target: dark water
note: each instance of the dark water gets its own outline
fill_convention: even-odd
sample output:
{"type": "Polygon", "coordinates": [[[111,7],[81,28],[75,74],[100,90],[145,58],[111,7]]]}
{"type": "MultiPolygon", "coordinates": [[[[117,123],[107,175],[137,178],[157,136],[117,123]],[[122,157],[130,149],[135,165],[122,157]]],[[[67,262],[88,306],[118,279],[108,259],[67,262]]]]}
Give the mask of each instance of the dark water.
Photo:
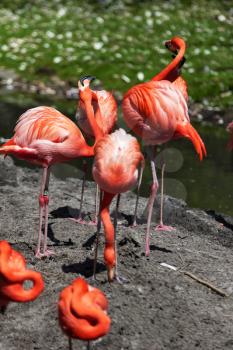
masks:
{"type": "MultiPolygon", "coordinates": [[[[196,128],[204,140],[208,153],[207,158],[200,162],[190,141],[182,139],[171,142],[159,149],[157,158],[158,176],[160,178],[160,170],[161,156],[166,161],[165,184],[165,193],[185,200],[189,206],[215,210],[227,214],[233,215],[232,191],[233,169],[233,152],[229,152],[226,148],[227,141],[229,136],[226,132],[224,127],[211,125],[195,124],[196,128]]],[[[38,101],[31,103],[29,99],[26,102],[22,96],[21,107],[14,105],[12,95],[9,99],[10,103],[0,102],[0,109],[1,113],[0,124],[0,136],[7,138],[11,136],[16,121],[20,114],[30,107],[38,105],[52,105],[56,107],[68,116],[74,115],[75,111],[75,101],[71,101],[64,105],[62,101],[53,103],[40,97],[38,101]],[[23,106],[25,101],[27,107],[23,106]]],[[[63,179],[67,177],[81,177],[82,173],[81,168],[82,164],[82,160],[75,160],[66,164],[59,164],[53,167],[53,172],[55,176],[63,179]]],[[[141,195],[148,197],[151,180],[151,175],[148,163],[143,176],[143,181],[141,189],[141,195]]],[[[89,168],[89,177],[91,180],[91,159],[88,164],[89,168]]],[[[27,166],[24,162],[17,160],[17,164],[27,166]]],[[[122,120],[118,126],[124,126],[122,120]]]]}

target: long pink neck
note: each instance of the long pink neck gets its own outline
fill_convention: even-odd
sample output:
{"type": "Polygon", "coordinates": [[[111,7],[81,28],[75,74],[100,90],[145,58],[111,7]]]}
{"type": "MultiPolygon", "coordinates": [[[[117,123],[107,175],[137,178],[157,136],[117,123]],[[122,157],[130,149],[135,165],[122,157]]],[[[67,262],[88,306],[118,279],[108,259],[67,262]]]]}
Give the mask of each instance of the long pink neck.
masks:
{"type": "Polygon", "coordinates": [[[185,42],[180,38],[176,38],[172,40],[175,42],[179,49],[179,51],[177,55],[170,64],[166,67],[158,74],[152,78],[152,82],[153,81],[167,80],[172,81],[176,79],[178,74],[179,64],[184,56],[186,47],[185,42]]]}
{"type": "Polygon", "coordinates": [[[85,106],[86,114],[90,125],[94,136],[95,138],[95,142],[93,148],[95,145],[104,135],[102,131],[99,127],[96,121],[94,113],[93,107],[90,100],[84,102],[85,106]]]}

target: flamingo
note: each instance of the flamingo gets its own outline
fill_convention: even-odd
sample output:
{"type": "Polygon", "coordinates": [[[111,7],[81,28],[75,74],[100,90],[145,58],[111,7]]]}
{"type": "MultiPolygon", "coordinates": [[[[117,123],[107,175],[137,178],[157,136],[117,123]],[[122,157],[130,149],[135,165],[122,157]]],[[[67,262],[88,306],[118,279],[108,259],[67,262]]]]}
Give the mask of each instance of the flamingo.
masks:
{"type": "Polygon", "coordinates": [[[108,278],[109,282],[113,281],[115,277],[118,277],[115,268],[117,268],[115,245],[115,236],[114,227],[111,221],[109,211],[109,207],[115,195],[130,190],[137,183],[138,177],[138,169],[139,165],[144,166],[144,158],[140,150],[140,146],[136,138],[126,133],[122,128],[99,140],[95,148],[95,154],[93,168],[93,177],[96,182],[104,193],[103,199],[101,203],[100,212],[100,216],[103,223],[105,234],[105,241],[104,258],[107,269],[108,278]]]}
{"type": "MultiPolygon", "coordinates": [[[[70,160],[79,157],[89,157],[94,155],[94,149],[95,145],[89,146],[86,142],[79,128],[68,118],[55,109],[50,107],[40,106],[26,111],[19,119],[15,128],[13,137],[0,148],[0,154],[8,155],[11,154],[16,157],[30,162],[31,163],[42,166],[43,170],[42,181],[39,198],[39,223],[38,242],[35,254],[38,258],[52,254],[54,253],[47,248],[48,216],[48,210],[49,196],[48,192],[49,184],[50,169],[53,164],[70,160]],[[43,213],[45,217],[44,224],[44,240],[43,249],[41,253],[42,224],[43,222],[43,213]]],[[[80,79],[80,98],[83,102],[88,112],[89,121],[97,142],[102,137],[102,133],[96,122],[90,101],[92,93],[89,87],[91,77],[80,79]]]]}
{"type": "MultiPolygon", "coordinates": [[[[155,151],[156,145],[162,144],[174,139],[184,137],[190,139],[201,161],[206,153],[205,145],[197,132],[190,123],[186,98],[187,88],[184,80],[178,76],[180,66],[185,50],[185,45],[177,38],[167,45],[171,51],[175,50],[177,40],[181,47],[177,55],[171,63],[160,73],[148,82],[139,84],[131,88],[124,96],[122,104],[123,115],[126,123],[144,142],[150,148],[150,161],[153,181],[151,189],[151,193],[148,202],[148,213],[146,239],[146,256],[150,254],[149,242],[151,219],[154,202],[158,188],[158,183],[155,166],[155,151]]],[[[164,228],[163,223],[160,221],[160,229],[164,228]]]]}
{"type": "Polygon", "coordinates": [[[64,288],[60,294],[58,305],[58,309],[59,323],[63,331],[69,338],[70,350],[72,347],[71,338],[74,338],[88,341],[88,346],[90,340],[96,339],[105,335],[109,332],[111,320],[106,313],[108,308],[108,301],[103,292],[96,288],[91,287],[83,278],[79,277],[72,282],[68,287],[64,288]]]}
{"type": "Polygon", "coordinates": [[[41,274],[37,272],[30,270],[26,269],[26,262],[23,256],[18,252],[11,248],[10,244],[6,241],[0,241],[0,309],[3,313],[7,306],[10,301],[17,302],[27,302],[35,300],[42,292],[44,289],[44,283],[41,274]],[[33,282],[33,287],[26,290],[23,285],[25,281],[29,281],[33,282]]]}
{"type": "Polygon", "coordinates": [[[233,148],[233,122],[229,123],[227,127],[227,131],[231,134],[230,137],[230,139],[228,143],[228,147],[231,151],[233,148]]]}
{"type": "MultiPolygon", "coordinates": [[[[188,97],[187,84],[185,80],[181,76],[181,69],[185,61],[185,57],[184,56],[186,48],[185,42],[182,38],[178,37],[173,37],[172,39],[165,42],[165,47],[174,54],[171,56],[174,58],[173,61],[160,72],[151,79],[153,81],[167,80],[172,82],[183,94],[188,103],[188,97]]],[[[156,226],[156,230],[163,230],[170,231],[174,229],[170,226],[164,225],[163,222],[163,180],[165,168],[165,162],[163,162],[161,170],[161,192],[160,215],[160,223],[156,226]]],[[[137,205],[136,205],[134,217],[133,222],[133,226],[136,226],[137,210],[137,205]]],[[[138,190],[137,197],[137,202],[138,200],[139,192],[138,190]]]]}
{"type": "MultiPolygon", "coordinates": [[[[102,131],[103,135],[109,134],[113,129],[116,123],[117,119],[117,105],[116,101],[114,97],[110,92],[103,90],[99,91],[91,89],[92,93],[92,98],[91,103],[94,110],[95,118],[98,126],[102,131]]],[[[82,100],[79,100],[76,115],[77,122],[83,133],[85,137],[90,138],[94,138],[95,136],[90,125],[88,117],[85,109],[85,105],[82,100]]],[[[83,179],[81,196],[79,214],[78,218],[73,220],[80,223],[85,223],[82,219],[82,208],[84,192],[86,176],[87,172],[87,164],[85,160],[83,160],[83,171],[84,175],[83,179]]],[[[95,208],[96,206],[95,215],[95,219],[93,223],[96,224],[97,220],[98,203],[98,185],[96,191],[95,208]]],[[[92,82],[96,77],[91,77],[92,82]]],[[[90,79],[90,76],[85,77],[90,79]]]]}

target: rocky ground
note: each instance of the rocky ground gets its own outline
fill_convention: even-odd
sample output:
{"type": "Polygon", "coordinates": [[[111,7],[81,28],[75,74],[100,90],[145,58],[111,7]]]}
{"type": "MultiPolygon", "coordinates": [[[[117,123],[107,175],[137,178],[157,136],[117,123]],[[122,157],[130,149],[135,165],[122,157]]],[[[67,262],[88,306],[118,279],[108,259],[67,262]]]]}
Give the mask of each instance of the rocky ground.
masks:
{"type": "MultiPolygon", "coordinates": [[[[151,253],[149,259],[144,255],[146,199],[140,198],[140,224],[135,228],[129,227],[135,199],[135,194],[129,193],[122,196],[118,231],[119,273],[128,279],[128,283],[123,284],[115,283],[109,284],[106,279],[106,273],[101,251],[99,262],[96,286],[105,292],[109,300],[109,314],[112,320],[110,333],[102,339],[92,343],[92,349],[107,350],[127,350],[199,349],[212,350],[233,348],[232,322],[233,318],[233,272],[232,267],[233,219],[212,211],[206,212],[196,209],[190,209],[184,202],[168,197],[165,202],[165,224],[172,224],[177,230],[170,232],[156,232],[153,228],[151,238],[151,253]],[[193,278],[202,279],[210,283],[211,288],[193,278]],[[222,294],[215,291],[214,287],[218,288],[222,294]]],[[[32,170],[16,167],[8,157],[4,162],[0,161],[0,191],[1,195],[0,208],[0,239],[7,239],[14,248],[25,255],[29,267],[41,272],[45,282],[45,291],[35,302],[24,304],[11,303],[4,315],[0,315],[0,350],[35,350],[49,350],[68,349],[68,340],[62,333],[58,325],[57,308],[58,295],[63,288],[79,275],[84,276],[92,285],[93,244],[96,230],[95,226],[77,224],[67,218],[77,215],[80,193],[80,181],[76,179],[67,179],[64,183],[52,176],[50,190],[49,244],[57,254],[49,258],[39,260],[34,258],[35,236],[38,224],[38,209],[39,169],[32,170]]],[[[88,183],[84,209],[87,220],[94,211],[94,183],[88,183]]],[[[73,341],[73,349],[85,349],[86,343],[77,340],[73,341]]],[[[156,222],[158,210],[156,206],[154,220],[156,222]]]]}

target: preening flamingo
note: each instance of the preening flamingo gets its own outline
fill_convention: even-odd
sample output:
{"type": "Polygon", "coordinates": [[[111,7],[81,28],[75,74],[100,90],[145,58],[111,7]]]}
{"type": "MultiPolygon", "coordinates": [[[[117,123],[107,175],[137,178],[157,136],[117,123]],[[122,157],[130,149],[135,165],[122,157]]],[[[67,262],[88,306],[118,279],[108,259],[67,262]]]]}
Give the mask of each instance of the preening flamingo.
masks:
{"type": "Polygon", "coordinates": [[[37,272],[30,270],[26,269],[26,262],[23,256],[18,252],[12,249],[10,245],[7,241],[1,241],[0,244],[0,310],[4,311],[6,308],[9,302],[27,302],[32,301],[38,297],[42,292],[44,288],[44,283],[41,274],[37,272]],[[25,281],[30,281],[34,284],[31,288],[26,290],[23,285],[25,281]]]}
{"type": "MultiPolygon", "coordinates": [[[[116,123],[117,119],[117,105],[116,101],[114,97],[110,92],[103,90],[98,91],[91,89],[92,95],[91,103],[93,108],[96,121],[97,125],[104,135],[109,134],[113,129],[116,123]]],[[[83,133],[86,138],[94,138],[95,136],[90,125],[88,117],[86,112],[85,105],[81,99],[79,101],[76,114],[77,122],[83,133]]],[[[82,208],[84,192],[85,183],[87,170],[87,164],[85,160],[83,160],[83,172],[84,174],[82,186],[82,190],[80,203],[79,216],[74,220],[80,222],[78,223],[83,223],[82,216],[82,208]]],[[[97,220],[98,210],[98,186],[97,184],[96,193],[95,205],[96,207],[94,224],[97,220]]],[[[92,82],[96,78],[88,76],[85,78],[90,78],[92,82]]],[[[80,82],[79,87],[80,89],[80,82]]]]}
{"type": "Polygon", "coordinates": [[[192,142],[201,161],[206,152],[204,144],[196,130],[192,126],[188,115],[188,111],[185,93],[185,81],[175,74],[174,83],[167,80],[159,80],[169,78],[169,72],[176,72],[180,60],[182,59],[185,47],[182,48],[174,59],[172,63],[159,74],[150,81],[145,83],[139,84],[131,88],[124,96],[122,106],[124,118],[127,124],[137,135],[141,137],[145,145],[150,146],[150,160],[153,180],[150,197],[148,203],[148,212],[146,242],[146,256],[150,253],[149,244],[150,228],[153,206],[158,187],[158,183],[155,166],[155,146],[181,137],[189,138],[192,142]],[[179,79],[177,84],[177,78],[179,79]]]}
{"type": "Polygon", "coordinates": [[[70,339],[70,349],[71,347],[71,338],[74,338],[88,341],[96,339],[105,335],[109,332],[111,320],[107,314],[108,305],[108,301],[103,292],[96,288],[91,287],[84,279],[79,277],[72,282],[72,284],[65,288],[60,294],[58,306],[59,323],[63,331],[70,339]]]}
{"type": "Polygon", "coordinates": [[[144,158],[140,150],[140,146],[135,137],[128,134],[121,128],[113,133],[102,138],[97,144],[95,148],[95,154],[93,168],[93,175],[94,179],[104,193],[103,199],[101,205],[100,212],[100,216],[103,223],[105,234],[105,242],[104,259],[107,266],[108,274],[108,280],[112,281],[115,276],[116,259],[115,244],[115,236],[114,227],[111,221],[109,211],[109,207],[115,195],[130,190],[137,183],[138,177],[138,166],[144,166],[144,158]]]}
{"type": "MultiPolygon", "coordinates": [[[[79,157],[88,157],[94,155],[94,146],[89,146],[86,142],[79,128],[68,118],[63,115],[54,108],[42,106],[30,109],[23,114],[19,119],[15,128],[13,137],[0,148],[0,154],[8,155],[11,154],[18,158],[26,160],[32,163],[43,167],[43,174],[39,200],[39,225],[38,242],[36,252],[37,257],[48,255],[53,252],[48,250],[47,245],[48,215],[48,209],[49,197],[48,193],[50,168],[53,164],[70,160],[79,157]],[[41,252],[43,214],[45,216],[44,225],[44,238],[43,251],[41,252]]],[[[80,90],[80,98],[85,105],[88,112],[89,121],[95,135],[96,141],[103,136],[97,125],[94,115],[90,100],[92,93],[89,87],[89,78],[85,78],[82,82],[80,90]]]]}
{"type": "Polygon", "coordinates": [[[228,147],[231,151],[233,148],[233,122],[229,123],[227,127],[227,131],[231,134],[230,137],[230,139],[228,143],[228,147]]]}

